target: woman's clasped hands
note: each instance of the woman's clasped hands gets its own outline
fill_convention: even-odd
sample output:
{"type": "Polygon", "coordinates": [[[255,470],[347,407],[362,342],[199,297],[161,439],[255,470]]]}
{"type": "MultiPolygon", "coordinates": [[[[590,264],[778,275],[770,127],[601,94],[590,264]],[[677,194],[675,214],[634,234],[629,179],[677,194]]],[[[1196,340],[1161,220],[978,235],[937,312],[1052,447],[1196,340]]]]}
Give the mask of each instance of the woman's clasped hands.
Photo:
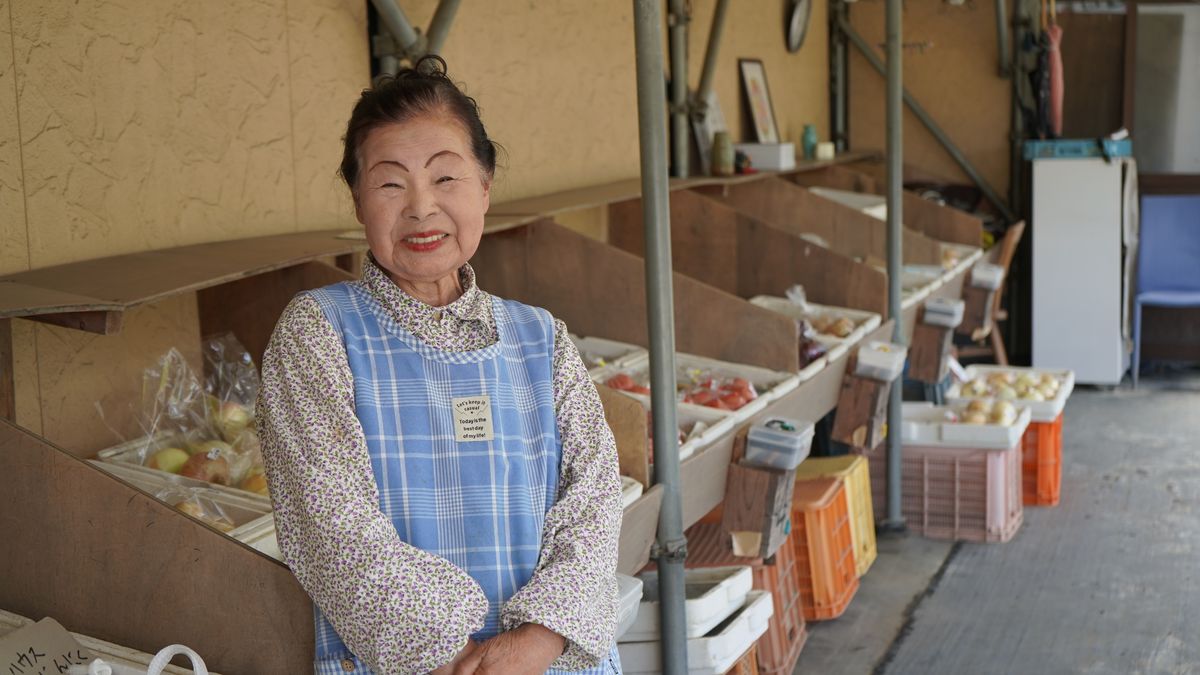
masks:
{"type": "Polygon", "coordinates": [[[470,640],[460,653],[449,663],[435,670],[431,675],[459,675],[503,673],[507,675],[542,675],[563,652],[565,643],[564,638],[544,627],[536,624],[524,624],[517,628],[501,633],[482,643],[470,640]]]}

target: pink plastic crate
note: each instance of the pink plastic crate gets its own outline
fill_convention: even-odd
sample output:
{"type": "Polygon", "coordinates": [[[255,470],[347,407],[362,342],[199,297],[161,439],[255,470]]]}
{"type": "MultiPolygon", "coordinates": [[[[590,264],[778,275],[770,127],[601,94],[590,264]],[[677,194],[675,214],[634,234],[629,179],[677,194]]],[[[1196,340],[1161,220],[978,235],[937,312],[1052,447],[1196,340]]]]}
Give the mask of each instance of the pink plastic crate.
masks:
{"type": "MultiPolygon", "coordinates": [[[[932,538],[981,542],[1002,542],[1010,540],[1023,522],[1021,447],[1020,442],[1005,450],[989,450],[908,445],[903,448],[901,499],[902,514],[910,531],[932,538]]],[[[871,477],[873,504],[878,519],[886,516],[886,442],[867,454],[871,477]]]]}

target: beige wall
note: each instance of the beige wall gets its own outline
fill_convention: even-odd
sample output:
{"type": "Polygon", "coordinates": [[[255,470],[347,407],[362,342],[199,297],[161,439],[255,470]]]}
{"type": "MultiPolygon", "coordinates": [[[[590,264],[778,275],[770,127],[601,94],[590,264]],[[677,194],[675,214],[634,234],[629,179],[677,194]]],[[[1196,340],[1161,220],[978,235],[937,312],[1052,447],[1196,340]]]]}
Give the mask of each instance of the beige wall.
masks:
{"type": "MultiPolygon", "coordinates": [[[[0,274],[108,255],[208,241],[302,230],[356,226],[348,199],[335,174],[346,117],[369,73],[365,0],[263,0],[259,2],[172,0],[118,4],[96,0],[0,1],[0,274]]],[[[631,2],[627,0],[564,0],[540,3],[499,0],[463,3],[444,48],[452,75],[480,102],[490,134],[507,149],[493,199],[500,201],[634,177],[639,166],[631,2]]],[[[127,391],[168,343],[195,341],[195,297],[185,296],[129,313],[120,336],[98,337],[20,320],[13,321],[18,422],[72,447],[103,447],[112,437],[100,432],[92,400],[117,406],[113,392],[127,391]]],[[[826,2],[816,1],[807,43],[799,54],[787,54],[783,45],[783,0],[736,0],[730,7],[715,87],[735,138],[740,121],[737,57],[761,57],[766,65],[780,131],[786,140],[798,141],[804,123],[815,123],[823,138],[828,132],[826,2]]],[[[691,85],[697,84],[714,0],[694,0],[689,62],[691,85]]],[[[605,210],[591,208],[564,218],[574,228],[604,237],[605,210]]],[[[437,0],[399,0],[415,25],[427,26],[437,0]]]]}
{"type": "MultiPolygon", "coordinates": [[[[1009,167],[1010,80],[999,77],[994,6],[989,2],[970,2],[957,6],[939,2],[905,2],[902,23],[904,43],[933,43],[926,50],[906,49],[903,56],[903,83],[1001,196],[1007,198],[1009,167]]],[[[885,83],[853,46],[850,47],[849,131],[852,148],[882,150],[885,146],[885,83]]],[[[903,128],[904,160],[907,165],[966,183],[971,182],[932,135],[906,108],[903,128]]],[[[851,23],[869,45],[880,46],[885,40],[883,3],[865,0],[851,4],[851,23]]],[[[876,51],[883,58],[882,47],[876,51]]]]}

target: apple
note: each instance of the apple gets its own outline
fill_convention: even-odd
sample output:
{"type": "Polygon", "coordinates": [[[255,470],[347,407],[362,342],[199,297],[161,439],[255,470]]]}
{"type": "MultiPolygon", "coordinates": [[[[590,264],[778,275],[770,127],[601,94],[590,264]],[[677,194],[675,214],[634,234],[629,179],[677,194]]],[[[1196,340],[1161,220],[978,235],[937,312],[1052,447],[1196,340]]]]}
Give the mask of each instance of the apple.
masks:
{"type": "Polygon", "coordinates": [[[227,460],[218,453],[208,453],[206,454],[194,454],[186,461],[179,473],[183,476],[217,484],[226,485],[230,484],[230,468],[227,460]]]}
{"type": "Polygon", "coordinates": [[[227,440],[232,440],[253,423],[253,414],[248,407],[235,401],[226,401],[218,408],[216,416],[216,424],[222,435],[227,440]]]}
{"type": "Polygon", "coordinates": [[[160,450],[150,457],[146,464],[147,467],[164,471],[174,474],[179,472],[189,458],[189,454],[184,449],[173,447],[169,447],[160,450]]]}
{"type": "Polygon", "coordinates": [[[183,501],[174,506],[177,510],[223,532],[228,532],[235,528],[233,524],[223,517],[213,517],[205,513],[202,507],[196,501],[183,501]]]}
{"type": "Polygon", "coordinates": [[[261,466],[251,470],[249,474],[241,481],[238,487],[243,490],[256,493],[265,496],[269,496],[268,485],[267,480],[261,466]]]}
{"type": "Polygon", "coordinates": [[[190,455],[205,454],[217,454],[223,456],[229,456],[235,453],[234,447],[225,441],[214,439],[207,439],[199,441],[189,441],[187,444],[187,449],[190,455]]]}

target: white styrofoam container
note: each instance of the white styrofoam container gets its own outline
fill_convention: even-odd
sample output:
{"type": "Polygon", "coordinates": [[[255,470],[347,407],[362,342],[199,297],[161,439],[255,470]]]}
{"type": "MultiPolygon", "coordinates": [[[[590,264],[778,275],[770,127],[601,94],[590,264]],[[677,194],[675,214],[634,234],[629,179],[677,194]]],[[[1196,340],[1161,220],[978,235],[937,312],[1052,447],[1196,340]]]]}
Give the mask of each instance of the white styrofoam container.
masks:
{"type": "MultiPolygon", "coordinates": [[[[685,603],[686,621],[686,634],[690,639],[703,636],[741,607],[752,588],[753,582],[751,569],[746,565],[708,568],[686,568],[685,573],[686,599],[685,603]]],[[[621,642],[639,642],[656,641],[660,639],[659,596],[657,571],[650,571],[638,576],[643,582],[641,606],[636,620],[622,638],[621,642]]]]}
{"type": "Polygon", "coordinates": [[[962,413],[962,408],[949,406],[937,406],[927,402],[903,403],[902,442],[907,445],[917,445],[925,447],[945,447],[996,450],[1007,450],[1019,444],[1030,421],[1030,411],[1028,407],[1017,406],[1017,419],[1010,425],[953,423],[945,421],[947,412],[962,413]]]}
{"type": "Polygon", "coordinates": [[[854,209],[882,220],[886,219],[887,211],[886,198],[882,196],[818,186],[806,188],[812,192],[824,198],[854,209]]]}
{"type": "Polygon", "coordinates": [[[749,430],[745,452],[745,463],[788,471],[794,469],[809,455],[814,434],[814,427],[811,422],[775,417],[753,427],[749,430]]]}
{"type": "Polygon", "coordinates": [[[748,157],[753,168],[763,170],[787,171],[795,168],[796,157],[793,143],[742,143],[734,144],[734,149],[743,153],[748,157]]]}
{"type": "Polygon", "coordinates": [[[254,548],[276,559],[282,560],[276,537],[272,506],[269,499],[257,494],[239,490],[217,490],[220,486],[179,476],[137,465],[88,460],[93,466],[153,496],[164,489],[173,486],[188,487],[200,490],[202,495],[221,507],[225,514],[233,522],[234,528],[225,534],[254,548]]]}
{"type": "MultiPolygon", "coordinates": [[[[122,669],[119,673],[122,675],[129,672],[146,674],[154,655],[149,654],[71,631],[72,637],[83,647],[89,651],[97,658],[122,669]]],[[[3,637],[35,621],[14,613],[0,610],[0,637],[3,637]]],[[[194,672],[189,669],[168,664],[162,672],[171,675],[186,675],[194,672]]],[[[210,675],[220,675],[214,671],[209,670],[210,675]]],[[[114,668],[114,675],[118,673],[117,668],[114,668]]]]}
{"type": "MultiPolygon", "coordinates": [[[[1054,399],[1047,401],[1034,401],[1019,399],[1011,400],[1016,405],[1029,407],[1031,414],[1031,421],[1040,423],[1053,422],[1062,412],[1075,384],[1075,376],[1073,371],[1017,367],[973,365],[964,369],[969,382],[979,378],[985,378],[990,374],[997,372],[1010,372],[1016,374],[1029,373],[1040,377],[1044,374],[1052,374],[1059,382],[1059,389],[1054,399]]],[[[993,398],[992,396],[968,397],[963,395],[964,383],[954,382],[946,394],[946,403],[953,405],[962,405],[975,398],[993,398]]]]}
{"type": "Polygon", "coordinates": [[[645,488],[641,482],[627,476],[620,476],[622,487],[622,509],[627,508],[641,497],[645,488]]]}
{"type": "Polygon", "coordinates": [[[901,277],[902,287],[907,289],[920,290],[929,287],[933,290],[939,288],[944,284],[947,273],[941,266],[933,265],[906,264],[902,266],[901,277]]]}
{"type": "Polygon", "coordinates": [[[643,581],[639,578],[617,573],[616,578],[618,589],[618,614],[617,627],[615,635],[618,639],[627,632],[636,620],[639,611],[643,590],[643,581]]]}
{"type": "Polygon", "coordinates": [[[963,320],[965,305],[963,300],[955,298],[935,297],[927,300],[924,307],[923,323],[950,328],[956,328],[963,320]]]}
{"type": "Polygon", "coordinates": [[[836,360],[853,345],[860,341],[871,331],[880,325],[881,317],[876,313],[853,309],[809,303],[806,311],[785,297],[760,295],[749,299],[752,304],[792,318],[809,320],[830,316],[839,318],[844,316],[855,324],[854,330],[843,339],[833,335],[817,333],[815,340],[825,346],[827,350],[824,359],[816,359],[801,371],[799,381],[803,382],[814,376],[831,360],[836,360]]]}
{"type": "Polygon", "coordinates": [[[984,288],[990,290],[998,290],[1003,283],[1004,277],[1004,268],[993,264],[980,262],[973,267],[970,280],[970,285],[980,288],[984,288]]]}
{"type": "Polygon", "coordinates": [[[855,375],[890,382],[901,374],[907,355],[907,348],[896,344],[878,341],[870,341],[858,349],[855,375]]]}
{"type": "MultiPolygon", "coordinates": [[[[724,623],[702,637],[687,639],[688,675],[721,675],[729,670],[738,660],[766,631],[774,610],[771,593],[767,591],[752,591],[747,594],[744,604],[724,623]]],[[[628,674],[661,673],[661,641],[648,642],[618,642],[623,672],[628,674]]]]}
{"type": "MultiPolygon", "coordinates": [[[[679,447],[680,460],[686,459],[702,449],[707,447],[734,429],[741,416],[729,412],[701,406],[678,404],[676,414],[677,423],[682,427],[691,429],[697,423],[704,423],[706,428],[698,434],[694,434],[685,440],[679,447]]],[[[643,401],[649,411],[649,399],[643,401]]]]}
{"type": "Polygon", "coordinates": [[[604,338],[579,336],[572,334],[571,338],[581,355],[590,372],[613,366],[633,366],[648,359],[648,352],[640,346],[604,338]]]}

